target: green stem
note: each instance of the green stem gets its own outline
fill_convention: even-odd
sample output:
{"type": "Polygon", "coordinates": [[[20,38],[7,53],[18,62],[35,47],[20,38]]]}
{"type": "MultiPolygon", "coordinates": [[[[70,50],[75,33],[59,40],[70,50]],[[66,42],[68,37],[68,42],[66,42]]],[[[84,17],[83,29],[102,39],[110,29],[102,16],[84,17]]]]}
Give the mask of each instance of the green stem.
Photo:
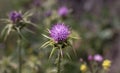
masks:
{"type": "Polygon", "coordinates": [[[18,31],[18,36],[19,34],[18,39],[18,64],[19,62],[18,69],[18,73],[22,73],[22,60],[21,49],[21,45],[22,37],[19,30],[18,31]]]}
{"type": "Polygon", "coordinates": [[[58,62],[57,69],[57,73],[61,73],[61,60],[62,58],[60,48],[58,51],[58,62]]]}

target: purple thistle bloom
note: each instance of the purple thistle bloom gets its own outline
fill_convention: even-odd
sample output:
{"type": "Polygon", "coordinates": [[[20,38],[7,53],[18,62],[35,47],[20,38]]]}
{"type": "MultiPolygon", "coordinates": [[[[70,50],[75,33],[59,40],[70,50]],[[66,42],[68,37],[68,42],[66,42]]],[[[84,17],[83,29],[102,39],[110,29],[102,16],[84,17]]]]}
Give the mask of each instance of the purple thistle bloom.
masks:
{"type": "Polygon", "coordinates": [[[10,20],[14,23],[19,22],[21,19],[22,21],[22,15],[19,13],[15,11],[14,11],[10,13],[9,16],[10,20]]]}
{"type": "Polygon", "coordinates": [[[53,38],[55,42],[65,41],[68,37],[70,33],[69,28],[63,24],[59,23],[55,25],[51,28],[50,33],[51,38],[53,38]]]}
{"type": "Polygon", "coordinates": [[[94,60],[98,62],[102,62],[103,61],[103,57],[101,55],[97,54],[95,55],[94,56],[94,60]]]}
{"type": "Polygon", "coordinates": [[[67,7],[63,6],[64,7],[59,8],[58,13],[60,16],[66,16],[67,15],[69,11],[67,7]]]}
{"type": "Polygon", "coordinates": [[[93,60],[93,56],[91,55],[89,55],[88,58],[89,61],[92,61],[93,60]]]}

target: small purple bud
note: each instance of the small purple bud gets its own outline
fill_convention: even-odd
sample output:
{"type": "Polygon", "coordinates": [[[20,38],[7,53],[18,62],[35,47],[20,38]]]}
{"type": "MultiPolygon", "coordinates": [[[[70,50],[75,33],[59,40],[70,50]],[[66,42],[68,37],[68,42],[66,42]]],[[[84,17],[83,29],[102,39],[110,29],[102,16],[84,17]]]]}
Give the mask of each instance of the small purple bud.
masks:
{"type": "Polygon", "coordinates": [[[51,16],[52,12],[50,10],[46,12],[45,15],[46,16],[48,17],[51,16]]]}
{"type": "Polygon", "coordinates": [[[91,55],[89,55],[88,58],[89,61],[92,61],[93,60],[93,56],[91,55]]]}
{"type": "Polygon", "coordinates": [[[33,4],[38,7],[39,5],[40,7],[40,0],[33,0],[33,4]]]}
{"type": "Polygon", "coordinates": [[[67,16],[69,12],[68,8],[64,6],[58,9],[58,14],[61,16],[67,16]]]}
{"type": "Polygon", "coordinates": [[[51,38],[53,38],[55,42],[65,41],[68,37],[70,33],[70,31],[68,27],[63,24],[59,23],[57,24],[56,24],[51,28],[50,33],[51,38]]]}
{"type": "Polygon", "coordinates": [[[98,62],[102,62],[103,61],[103,57],[101,55],[97,54],[95,55],[94,56],[94,60],[98,62]]]}
{"type": "Polygon", "coordinates": [[[22,16],[19,12],[13,11],[9,14],[9,16],[10,20],[14,23],[19,22],[21,19],[22,21],[22,16]]]}

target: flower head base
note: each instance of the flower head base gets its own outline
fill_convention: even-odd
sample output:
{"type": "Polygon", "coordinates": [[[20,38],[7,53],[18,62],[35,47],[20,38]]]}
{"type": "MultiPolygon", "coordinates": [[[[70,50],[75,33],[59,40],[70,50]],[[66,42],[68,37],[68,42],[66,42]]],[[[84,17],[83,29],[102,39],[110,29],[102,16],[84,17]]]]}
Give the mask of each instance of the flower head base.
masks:
{"type": "Polygon", "coordinates": [[[103,61],[103,57],[101,55],[97,54],[94,56],[94,60],[98,62],[102,62],[103,61]]]}
{"type": "Polygon", "coordinates": [[[51,28],[50,33],[51,38],[53,38],[55,42],[58,42],[56,43],[63,41],[65,41],[68,37],[70,33],[70,31],[68,27],[63,24],[59,23],[55,25],[51,28]]]}
{"type": "Polygon", "coordinates": [[[18,12],[14,11],[10,13],[9,16],[10,20],[14,23],[16,23],[20,21],[21,19],[22,21],[22,14],[18,12]]]}
{"type": "Polygon", "coordinates": [[[61,16],[66,16],[69,12],[68,8],[64,6],[60,8],[59,7],[58,14],[61,16]]]}
{"type": "Polygon", "coordinates": [[[86,64],[82,64],[80,67],[80,71],[85,72],[87,71],[87,67],[86,64]]]}
{"type": "Polygon", "coordinates": [[[109,69],[111,65],[111,61],[109,60],[104,60],[102,64],[102,65],[104,69],[104,70],[108,70],[109,69]]]}

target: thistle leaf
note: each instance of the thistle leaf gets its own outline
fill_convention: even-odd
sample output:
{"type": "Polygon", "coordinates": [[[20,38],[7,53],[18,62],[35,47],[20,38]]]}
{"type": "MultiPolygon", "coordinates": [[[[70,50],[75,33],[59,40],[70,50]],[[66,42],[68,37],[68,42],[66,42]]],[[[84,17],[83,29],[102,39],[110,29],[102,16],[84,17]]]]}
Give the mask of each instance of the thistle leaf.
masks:
{"type": "Polygon", "coordinates": [[[7,30],[5,35],[4,42],[6,40],[8,35],[9,35],[12,30],[12,25],[8,25],[8,28],[5,30],[7,30]]]}
{"type": "Polygon", "coordinates": [[[34,34],[36,33],[31,30],[27,28],[25,28],[25,30],[33,34],[34,34]]]}
{"type": "Polygon", "coordinates": [[[29,21],[28,22],[26,18],[24,18],[25,24],[27,25],[31,25],[35,27],[36,28],[41,28],[39,26],[29,21]]]}
{"type": "Polygon", "coordinates": [[[82,38],[70,36],[70,38],[75,39],[80,39],[82,38]]]}
{"type": "Polygon", "coordinates": [[[56,49],[54,46],[50,54],[49,59],[50,59],[56,49]]]}
{"type": "Polygon", "coordinates": [[[47,30],[50,34],[50,31],[47,27],[47,30]]]}
{"type": "Polygon", "coordinates": [[[29,24],[37,28],[41,28],[39,26],[31,22],[29,22],[29,24]]]}
{"type": "Polygon", "coordinates": [[[46,35],[42,34],[43,36],[49,39],[52,39],[46,35]]]}
{"type": "Polygon", "coordinates": [[[76,57],[77,55],[76,51],[72,45],[73,44],[72,40],[68,40],[69,44],[73,51],[75,55],[76,57]]]}
{"type": "Polygon", "coordinates": [[[6,25],[2,31],[1,34],[2,38],[3,37],[5,33],[8,28],[8,25],[6,25]]]}
{"type": "Polygon", "coordinates": [[[71,58],[69,54],[69,53],[66,52],[66,56],[71,60],[71,58]]]}
{"type": "Polygon", "coordinates": [[[60,48],[60,52],[62,59],[63,57],[63,52],[61,46],[60,48]]]}
{"type": "Polygon", "coordinates": [[[48,41],[44,43],[40,48],[44,48],[48,46],[48,44],[49,46],[51,41],[48,41]]]}
{"type": "Polygon", "coordinates": [[[23,18],[25,17],[26,18],[32,16],[34,14],[30,11],[28,11],[24,13],[23,18]]]}
{"type": "Polygon", "coordinates": [[[68,37],[75,39],[80,39],[80,37],[76,31],[72,31],[72,34],[68,37]]]}
{"type": "Polygon", "coordinates": [[[8,19],[1,19],[2,22],[6,23],[10,23],[12,22],[8,19]]]}
{"type": "Polygon", "coordinates": [[[23,35],[18,27],[17,31],[20,37],[21,38],[25,40],[26,41],[28,41],[23,35]]]}

